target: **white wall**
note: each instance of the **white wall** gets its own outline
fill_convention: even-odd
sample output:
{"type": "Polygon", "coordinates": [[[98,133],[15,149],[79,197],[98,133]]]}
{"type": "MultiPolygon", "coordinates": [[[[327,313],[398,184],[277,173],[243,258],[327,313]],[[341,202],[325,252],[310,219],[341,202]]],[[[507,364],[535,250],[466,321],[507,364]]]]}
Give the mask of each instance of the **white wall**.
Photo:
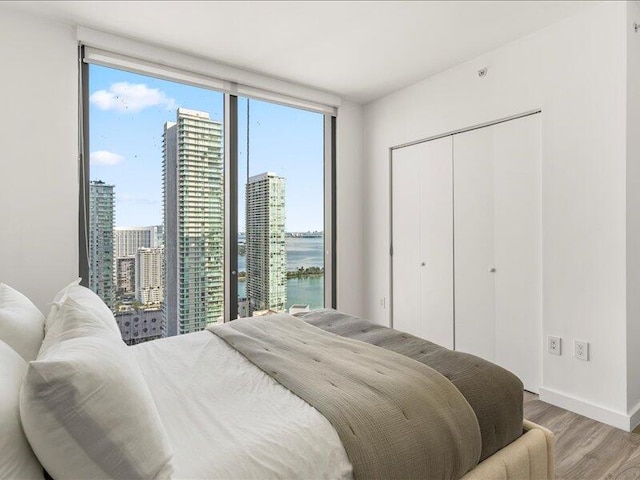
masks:
{"type": "Polygon", "coordinates": [[[627,201],[627,301],[628,315],[627,319],[628,393],[628,404],[631,414],[635,414],[634,423],[640,422],[640,30],[637,34],[632,26],[634,22],[640,24],[640,5],[636,2],[628,2],[627,19],[625,26],[627,33],[627,201]]]}
{"type": "Polygon", "coordinates": [[[77,48],[72,28],[41,21],[2,10],[0,16],[0,57],[3,67],[0,82],[2,113],[0,117],[0,246],[0,280],[25,293],[46,313],[55,292],[78,275],[78,262],[77,99],[77,48]]]}
{"type": "Polygon", "coordinates": [[[337,197],[336,201],[337,215],[337,308],[344,312],[360,316],[364,315],[363,290],[363,202],[363,183],[362,106],[345,101],[339,109],[337,124],[337,197]]]}
{"type": "Polygon", "coordinates": [[[627,422],[626,285],[626,144],[626,76],[626,4],[622,2],[601,2],[571,18],[365,106],[364,119],[365,184],[364,267],[366,314],[379,323],[387,324],[390,310],[381,306],[380,299],[389,295],[389,147],[399,144],[541,108],[542,116],[543,331],[544,335],[558,335],[564,339],[563,356],[544,355],[542,398],[622,427],[627,422]],[[574,338],[591,342],[591,361],[584,363],[572,358],[574,338]],[[486,66],[489,74],[480,79],[476,71],[486,66]]]}

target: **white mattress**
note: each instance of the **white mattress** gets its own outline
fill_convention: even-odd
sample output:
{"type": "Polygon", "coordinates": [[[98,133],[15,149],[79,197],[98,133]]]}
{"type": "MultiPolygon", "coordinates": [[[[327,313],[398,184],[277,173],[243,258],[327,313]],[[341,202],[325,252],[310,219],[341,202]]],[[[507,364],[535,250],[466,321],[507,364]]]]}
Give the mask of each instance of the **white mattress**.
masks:
{"type": "Polygon", "coordinates": [[[329,422],[315,409],[283,387],[212,333],[205,331],[149,342],[132,347],[153,396],[174,452],[175,478],[194,479],[198,478],[251,479],[284,478],[352,478],[352,467],[336,432],[329,422]]]}

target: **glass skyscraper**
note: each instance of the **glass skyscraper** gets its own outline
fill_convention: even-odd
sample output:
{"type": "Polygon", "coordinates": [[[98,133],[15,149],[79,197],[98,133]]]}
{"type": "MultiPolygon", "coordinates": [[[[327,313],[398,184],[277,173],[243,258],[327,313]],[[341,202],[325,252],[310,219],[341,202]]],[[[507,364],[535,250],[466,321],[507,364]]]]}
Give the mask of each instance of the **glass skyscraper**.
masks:
{"type": "Polygon", "coordinates": [[[287,296],[285,226],[285,179],[269,172],[249,177],[246,189],[246,248],[247,270],[247,291],[249,315],[257,311],[266,310],[283,311],[286,307],[287,296]]]}
{"type": "Polygon", "coordinates": [[[223,304],[224,206],[223,188],[222,123],[211,120],[207,112],[178,108],[176,122],[167,122],[164,127],[164,147],[163,170],[165,245],[165,285],[164,306],[168,336],[202,330],[209,324],[223,320],[223,304]]]}
{"type": "Polygon", "coordinates": [[[108,307],[113,309],[115,301],[114,276],[114,242],[115,202],[114,185],[108,185],[101,181],[92,181],[90,185],[89,198],[89,206],[90,210],[89,221],[89,288],[100,296],[108,307]]]}

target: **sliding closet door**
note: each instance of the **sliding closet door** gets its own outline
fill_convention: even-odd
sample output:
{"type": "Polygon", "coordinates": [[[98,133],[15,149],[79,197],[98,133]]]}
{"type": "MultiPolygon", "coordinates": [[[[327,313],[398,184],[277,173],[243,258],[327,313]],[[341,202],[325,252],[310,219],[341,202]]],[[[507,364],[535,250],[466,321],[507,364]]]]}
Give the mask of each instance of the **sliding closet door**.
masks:
{"type": "Polygon", "coordinates": [[[394,150],[392,162],[393,300],[393,328],[416,335],[449,348],[453,348],[453,240],[452,141],[451,136],[436,140],[394,150]]]}
{"type": "Polygon", "coordinates": [[[540,114],[527,117],[493,126],[494,147],[495,211],[495,260],[497,271],[495,277],[496,317],[496,341],[495,362],[517,374],[528,390],[537,393],[541,382],[542,349],[541,302],[541,256],[540,139],[540,114]]]}
{"type": "Polygon", "coordinates": [[[493,362],[495,356],[495,298],[494,215],[493,134],[490,127],[459,134],[453,137],[454,154],[455,254],[455,345],[457,350],[476,355],[493,362]]]}
{"type": "Polygon", "coordinates": [[[541,238],[540,215],[540,135],[539,114],[456,135],[454,141],[455,268],[455,327],[456,349],[474,354],[503,366],[520,377],[527,390],[538,392],[541,376],[541,289],[540,250],[541,238]]]}

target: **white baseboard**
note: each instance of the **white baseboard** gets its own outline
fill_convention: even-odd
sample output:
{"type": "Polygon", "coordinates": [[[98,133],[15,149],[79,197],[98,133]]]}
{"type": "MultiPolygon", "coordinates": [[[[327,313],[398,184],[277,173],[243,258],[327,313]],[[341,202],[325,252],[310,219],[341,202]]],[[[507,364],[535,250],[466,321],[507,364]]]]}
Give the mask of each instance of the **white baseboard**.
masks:
{"type": "Polygon", "coordinates": [[[612,426],[628,432],[633,430],[640,422],[640,404],[636,407],[631,415],[624,413],[614,411],[607,408],[591,404],[591,403],[561,393],[545,387],[541,387],[539,398],[542,401],[565,409],[592,419],[612,426]]]}
{"type": "Polygon", "coordinates": [[[629,418],[630,418],[630,422],[629,431],[633,431],[639,424],[640,426],[640,403],[639,403],[632,409],[629,418]]]}

